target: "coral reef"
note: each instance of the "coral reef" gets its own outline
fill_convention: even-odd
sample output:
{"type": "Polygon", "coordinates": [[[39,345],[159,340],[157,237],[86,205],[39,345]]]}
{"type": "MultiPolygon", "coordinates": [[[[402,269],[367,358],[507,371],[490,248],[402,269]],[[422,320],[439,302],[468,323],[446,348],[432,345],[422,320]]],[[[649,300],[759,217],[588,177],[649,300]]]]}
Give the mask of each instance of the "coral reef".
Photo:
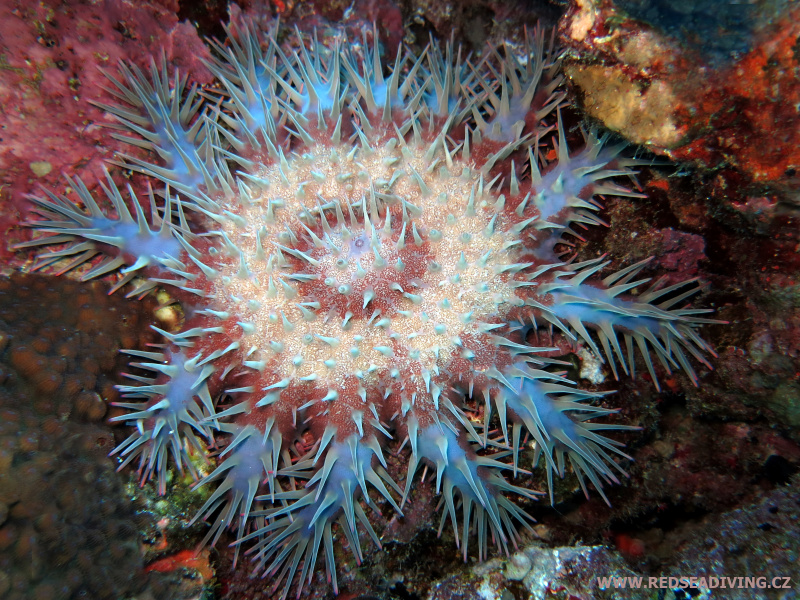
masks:
{"type": "Polygon", "coordinates": [[[124,482],[108,455],[115,445],[113,433],[101,423],[108,409],[107,401],[119,398],[113,383],[114,374],[124,362],[118,352],[121,346],[149,342],[154,336],[146,329],[148,306],[133,305],[118,296],[107,296],[107,287],[98,282],[83,284],[63,278],[16,274],[0,281],[0,597],[7,600],[93,597],[114,600],[147,591],[152,597],[172,600],[191,597],[183,594],[186,585],[172,574],[147,576],[143,571],[145,560],[140,532],[148,527],[152,517],[125,493],[124,482]]]}
{"type": "Polygon", "coordinates": [[[620,578],[637,577],[637,573],[631,570],[622,557],[605,547],[580,545],[550,548],[535,542],[506,558],[496,558],[434,583],[431,587],[430,600],[446,600],[452,598],[463,598],[467,600],[502,600],[513,597],[530,598],[595,598],[599,600],[645,600],[653,597],[654,590],[644,589],[602,589],[597,583],[597,578],[620,578]]]}
{"type": "Polygon", "coordinates": [[[509,597],[550,598],[645,599],[656,597],[675,598],[708,598],[719,597],[733,600],[763,598],[797,598],[795,581],[799,548],[794,524],[800,504],[796,486],[787,486],[770,492],[757,502],[677,529],[669,535],[672,565],[656,577],[629,566],[621,556],[605,547],[580,545],[551,548],[535,542],[506,558],[496,558],[434,583],[431,588],[430,600],[454,598],[502,600],[509,597]],[[748,584],[742,581],[747,577],[752,579],[748,584]]]}
{"type": "Polygon", "coordinates": [[[0,438],[3,456],[0,466],[0,592],[3,598],[70,598],[80,594],[113,600],[128,592],[136,592],[146,585],[138,577],[144,558],[139,550],[139,524],[133,509],[124,496],[121,483],[106,455],[114,443],[111,434],[94,426],[60,422],[55,418],[44,419],[32,410],[11,408],[15,404],[4,395],[0,404],[0,438]],[[76,476],[74,469],[80,469],[81,476],[76,476]]]}
{"type": "Polygon", "coordinates": [[[719,8],[716,2],[674,3],[604,0],[573,2],[560,26],[567,44],[576,51],[564,70],[583,96],[587,114],[636,143],[649,145],[676,160],[697,165],[703,169],[723,169],[732,186],[771,184],[796,200],[798,157],[797,103],[800,98],[800,86],[795,75],[800,62],[796,44],[800,29],[796,4],[782,0],[768,0],[719,8]],[[716,29],[718,35],[708,35],[708,29],[716,29]]]}
{"type": "Polygon", "coordinates": [[[764,578],[756,583],[755,589],[732,589],[729,583],[725,591],[707,587],[699,591],[709,595],[724,595],[732,600],[755,598],[791,598],[797,596],[797,565],[800,552],[796,530],[800,497],[797,491],[797,477],[787,480],[785,486],[764,494],[758,501],[724,513],[706,518],[690,531],[681,531],[669,541],[677,551],[674,560],[673,574],[693,572],[721,578],[740,573],[750,576],[760,576],[764,578]]]}
{"type": "MultiPolygon", "coordinates": [[[[105,120],[102,110],[91,104],[105,98],[104,88],[107,82],[99,68],[113,68],[119,60],[148,60],[154,49],[150,42],[157,40],[158,49],[176,66],[190,69],[199,81],[208,81],[209,76],[199,59],[207,55],[207,48],[190,24],[180,22],[168,3],[112,0],[106,2],[34,3],[15,0],[0,5],[0,103],[2,107],[2,143],[0,151],[0,227],[4,238],[19,239],[18,226],[31,207],[24,195],[37,192],[39,185],[60,186],[63,173],[82,175],[92,189],[102,172],[103,163],[123,148],[101,127],[105,120]]],[[[10,260],[12,255],[5,244],[0,250],[0,258],[10,260]]]]}
{"type": "Polygon", "coordinates": [[[3,374],[3,384],[7,390],[22,385],[34,398],[32,408],[42,415],[85,422],[101,422],[107,414],[108,403],[120,400],[114,375],[126,364],[126,359],[119,354],[120,348],[138,347],[155,341],[156,336],[149,328],[154,303],[148,299],[138,310],[133,310],[125,300],[114,296],[109,298],[107,287],[99,282],[83,284],[67,279],[55,281],[47,277],[13,273],[7,278],[0,279],[0,354],[11,370],[3,374]]]}
{"type": "MultiPolygon", "coordinates": [[[[451,577],[461,558],[485,554],[480,535],[513,553],[516,533],[531,536],[518,509],[537,518],[532,534],[549,545],[614,544],[636,572],[675,573],[673,548],[702,549],[698,519],[758,500],[800,465],[797,423],[797,231],[782,199],[792,197],[792,174],[763,178],[752,169],[792,159],[770,135],[769,110],[751,146],[739,111],[713,109],[703,127],[678,132],[689,145],[664,147],[658,136],[676,122],[668,112],[697,100],[648,104],[685,88],[664,75],[709,68],[722,83],[711,91],[718,102],[760,93],[745,78],[786,73],[774,61],[793,58],[770,50],[768,35],[752,36],[749,57],[768,56],[763,70],[720,66],[726,47],[698,53],[690,37],[668,42],[660,35],[690,32],[663,22],[659,31],[625,13],[611,2],[572,2],[560,29],[572,49],[566,60],[572,90],[558,82],[558,53],[535,30],[536,17],[556,15],[519,3],[437,3],[366,0],[351,3],[279,2],[272,7],[244,5],[252,26],[230,25],[233,40],[214,43],[208,68],[192,56],[210,56],[184,17],[222,40],[219,5],[202,14],[159,4],[156,25],[139,12],[113,23],[127,3],[94,18],[114,53],[103,65],[119,84],[85,71],[75,102],[94,141],[54,155],[60,162],[41,180],[54,189],[59,171],[80,175],[64,193],[41,198],[37,227],[48,231],[41,243],[18,249],[14,261],[71,277],[107,276],[120,294],[163,288],[172,295],[159,342],[149,330],[123,346],[139,353],[124,394],[140,396],[105,411],[106,416],[139,428],[116,427],[137,482],[154,478],[137,496],[160,519],[147,572],[206,571],[210,555],[225,598],[269,598],[295,587],[307,597],[330,596],[325,569],[347,595],[404,598],[428,595],[432,580],[451,577]],[[714,374],[701,367],[699,389],[676,368],[675,337],[650,348],[652,373],[641,353],[628,354],[624,334],[633,321],[613,310],[612,337],[590,317],[598,300],[556,287],[607,253],[621,266],[640,264],[640,278],[665,276],[664,287],[697,278],[713,284],[697,304],[714,308],[733,326],[702,329],[721,354],[714,374]],[[576,88],[585,110],[635,141],[679,159],[684,148],[702,149],[696,171],[653,169],[598,134],[576,127],[580,117],[563,99],[576,88]],[[553,400],[572,405],[564,414],[586,426],[640,425],[643,433],[598,432],[615,447],[588,461],[547,428],[572,426],[549,409],[553,400]],[[582,202],[512,230],[558,197],[557,189],[583,159],[594,160],[598,179],[575,195],[582,202]],[[473,307],[474,324],[509,325],[465,336],[469,324],[446,319],[456,302],[473,307]],[[637,109],[615,124],[593,110],[616,96],[637,109]],[[107,156],[123,147],[125,155],[97,185],[98,159],[85,171],[82,156],[107,156]],[[581,44],[570,34],[586,11],[623,37],[596,26],[581,44]],[[533,81],[528,57],[543,57],[530,111],[514,103],[533,81]],[[621,478],[620,468],[632,477],[623,489],[606,486],[585,502],[579,486],[621,478]],[[438,345],[425,376],[403,352],[426,349],[438,345]],[[412,424],[421,417],[439,417],[438,448],[431,448],[431,432],[412,424]],[[259,297],[259,311],[231,296],[231,285],[259,297]],[[485,252],[516,237],[503,262],[485,252]],[[379,61],[370,22],[385,24],[379,61]],[[313,176],[344,173],[351,164],[352,179],[327,183],[313,176]],[[555,506],[525,496],[548,486],[555,506]],[[720,128],[735,142],[718,151],[713,133],[720,128]],[[202,392],[171,412],[163,401],[202,392]],[[113,138],[93,125],[122,119],[113,138]],[[176,34],[199,51],[186,54],[171,44],[176,34]],[[587,463],[562,479],[570,455],[587,463]],[[124,74],[108,68],[119,58],[134,58],[124,74]],[[375,530],[383,550],[357,542],[375,530]],[[484,192],[466,216],[473,182],[477,197],[482,175],[484,192]],[[537,376],[529,381],[512,370],[522,362],[537,376]],[[542,425],[527,419],[523,403],[531,401],[542,425]],[[186,546],[206,536],[206,549],[196,556],[186,546]],[[292,347],[280,357],[271,343],[286,338],[292,347]],[[646,94],[625,95],[630,75],[646,94]],[[656,58],[640,68],[627,61],[633,56],[656,58]],[[190,501],[191,475],[205,479],[190,501]],[[599,69],[602,76],[581,80],[577,71],[599,69]],[[463,455],[476,487],[457,468],[463,455]],[[634,464],[614,452],[624,440],[634,464]],[[297,525],[317,507],[316,525],[297,525]],[[531,470],[536,447],[546,468],[531,470]],[[156,51],[157,73],[148,70],[148,53],[156,51]],[[550,307],[566,300],[572,307],[557,315],[550,307]],[[281,14],[282,29],[271,29],[271,14],[281,14]],[[534,400],[543,385],[562,388],[534,400]],[[191,339],[180,335],[197,328],[211,330],[191,339]],[[455,100],[441,113],[440,92],[455,100]],[[453,33],[462,47],[437,42],[453,33]],[[185,536],[181,531],[209,498],[185,536]],[[110,108],[106,118],[87,99],[110,108]],[[26,251],[48,245],[37,260],[26,251]],[[611,227],[579,228],[604,219],[611,227]],[[584,391],[551,376],[581,382],[584,391]],[[340,445],[360,435],[355,450],[340,445]],[[395,53],[401,35],[410,48],[395,53]],[[448,204],[436,202],[444,185],[448,204]],[[444,296],[447,286],[467,292],[444,296]],[[166,47],[166,71],[157,51],[166,47]],[[281,310],[294,330],[284,331],[281,310]],[[508,385],[485,367],[493,364],[508,385]],[[618,335],[623,362],[612,344],[618,335]],[[635,364],[638,378],[624,376],[635,364]]],[[[13,226],[32,186],[28,164],[39,156],[33,147],[3,181],[3,217],[13,226]]],[[[33,40],[35,18],[4,39],[3,55],[21,72],[33,40]]],[[[33,110],[26,116],[42,130],[72,131],[75,115],[33,110]]],[[[39,95],[19,79],[7,88],[4,119],[39,95]]],[[[63,16],[39,22],[58,43],[73,30],[63,16]]],[[[755,15],[753,31],[791,31],[792,22],[755,15]]],[[[591,293],[615,272],[604,265],[576,286],[591,293]]],[[[80,417],[69,401],[59,411],[77,419],[98,418],[104,406],[88,402],[80,417]]],[[[466,598],[482,594],[481,577],[457,585],[466,598]]],[[[498,594],[525,592],[490,575],[498,594]]],[[[22,148],[27,125],[19,119],[12,148],[22,148]]],[[[789,106],[770,98],[752,101],[751,108],[789,106]]],[[[102,4],[75,5],[74,16],[102,10],[102,4]]],[[[590,594],[580,581],[555,593],[590,594]]],[[[44,104],[70,91],[54,85],[44,104]]],[[[643,305],[643,285],[627,298],[643,305]]],[[[32,368],[24,384],[47,378],[32,368]]],[[[42,52],[63,52],[65,43],[42,47],[42,52]]],[[[701,16],[703,2],[688,8],[701,16]]]]}
{"type": "Polygon", "coordinates": [[[217,467],[197,484],[216,487],[197,516],[211,523],[205,542],[214,543],[231,528],[260,573],[285,597],[294,584],[299,596],[322,562],[335,592],[338,588],[332,524],[360,563],[359,529],[381,545],[363,505],[379,513],[379,502],[401,516],[420,467],[434,467],[442,508],[440,531],[448,520],[466,561],[471,537],[477,536],[477,556],[486,557],[490,543],[508,552],[531,519],[510,496],[532,500],[539,493],[512,483],[500,473],[525,474],[528,443],[534,449],[532,464],[543,462],[552,503],[554,480],[570,467],[587,497],[589,483],[607,501],[604,487],[624,475],[622,443],[604,433],[637,428],[603,419],[617,412],[599,404],[606,394],[578,389],[558,371],[558,356],[580,341],[617,376],[634,374],[638,359],[657,388],[659,374],[681,370],[696,384],[695,361],[705,366],[712,351],[696,331],[708,310],[685,308],[685,301],[699,290],[692,280],[673,283],[640,277],[646,259],[597,279],[603,259],[575,262],[564,257],[578,226],[598,225],[599,195],[642,196],[611,180],[635,174],[632,168],[643,163],[593,131],[584,131],[580,147],[568,139],[560,115],[560,56],[544,29],[532,30],[517,54],[493,52],[475,65],[453,44],[431,45],[419,56],[400,51],[387,73],[375,35],[355,49],[298,37],[292,50],[247,23],[231,26],[209,65],[223,94],[199,90],[162,61],[144,71],[128,63],[109,78],[118,103],[103,106],[134,136],[118,138],[158,155],[158,162],[124,153],[123,164],[165,186],[150,186],[144,203],[128,185],[129,205],[110,174],[103,184],[105,211],[79,178],[69,180],[78,202],[49,192],[36,200],[35,238],[17,248],[43,247],[33,267],[77,271],[84,281],[118,271],[112,292],[130,284],[129,296],[142,296],[163,286],[180,305],[180,317],[156,347],[124,350],[137,359],[117,405],[130,411],[111,420],[137,426],[114,451],[123,466],[136,461],[142,483],[155,479],[160,493],[166,492],[168,465],[197,474],[190,453],[215,449],[217,467]],[[406,459],[403,488],[387,470],[386,445],[406,459]]]}

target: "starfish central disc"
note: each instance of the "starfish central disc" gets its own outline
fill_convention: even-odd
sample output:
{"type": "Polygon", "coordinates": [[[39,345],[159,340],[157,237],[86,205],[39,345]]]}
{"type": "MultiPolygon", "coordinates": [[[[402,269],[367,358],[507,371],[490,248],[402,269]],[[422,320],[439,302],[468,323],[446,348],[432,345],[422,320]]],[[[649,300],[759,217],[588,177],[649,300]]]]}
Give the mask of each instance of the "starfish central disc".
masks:
{"type": "Polygon", "coordinates": [[[249,206],[229,205],[225,212],[238,215],[221,223],[224,236],[206,252],[239,267],[238,276],[214,278],[214,294],[228,316],[225,327],[238,328],[244,346],[254,348],[249,361],[275,373],[278,381],[304,382],[306,396],[313,389],[329,399],[344,397],[347,387],[354,387],[360,404],[366,395],[384,394],[392,379],[413,382],[415,372],[437,372],[453,361],[474,356],[487,341],[486,321],[504,318],[503,306],[514,306],[514,287],[507,285],[518,239],[497,222],[504,198],[490,194],[480,173],[463,160],[407,146],[393,137],[377,149],[343,145],[322,147],[262,170],[257,178],[270,182],[250,198],[249,206]],[[348,375],[361,379],[356,386],[347,386],[348,375]]]}

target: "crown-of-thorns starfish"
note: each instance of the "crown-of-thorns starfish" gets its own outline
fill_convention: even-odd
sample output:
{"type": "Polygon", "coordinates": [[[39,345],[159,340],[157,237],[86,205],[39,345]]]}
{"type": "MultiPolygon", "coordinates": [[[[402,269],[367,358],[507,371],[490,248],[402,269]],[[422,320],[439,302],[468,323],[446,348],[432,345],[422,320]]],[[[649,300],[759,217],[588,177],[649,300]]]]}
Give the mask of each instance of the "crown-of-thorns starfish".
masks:
{"type": "Polygon", "coordinates": [[[643,161],[622,157],[623,147],[587,131],[583,148],[570,151],[559,115],[564,96],[554,43],[538,28],[521,48],[493,51],[477,64],[451,44],[430,44],[420,56],[400,52],[389,69],[365,39],[361,52],[311,39],[292,53],[248,26],[230,28],[227,43],[212,42],[217,57],[209,64],[220,88],[203,92],[163,62],[146,73],[131,64],[109,77],[118,105],[106,106],[124,132],[115,137],[151,152],[152,159],[123,156],[120,163],[153,181],[145,204],[128,187],[129,202],[110,178],[102,186],[112,208],[104,212],[81,181],[71,181],[78,202],[50,193],[36,201],[38,218],[29,223],[42,234],[22,247],[43,246],[36,266],[78,271],[84,280],[115,272],[114,291],[128,285],[134,297],[163,287],[182,305],[184,319],[159,348],[126,350],[138,359],[123,391],[129,413],[116,419],[137,426],[115,452],[123,466],[137,459],[142,482],[155,478],[164,494],[168,466],[193,469],[187,450],[216,446],[216,468],[196,485],[216,487],[197,516],[212,523],[205,540],[213,543],[230,527],[261,573],[286,595],[296,579],[298,597],[311,577],[323,543],[328,576],[337,590],[332,538],[337,529],[360,562],[359,529],[381,545],[366,513],[381,498],[399,514],[421,463],[433,467],[443,506],[440,529],[449,517],[466,559],[470,535],[477,534],[479,557],[485,557],[490,539],[503,550],[518,540],[517,524],[529,529],[530,518],[506,494],[535,498],[536,493],[508,482],[502,471],[518,472],[523,440],[531,440],[550,482],[570,465],[585,492],[587,479],[605,499],[603,484],[617,481],[622,444],[604,433],[632,427],[596,421],[615,411],[598,405],[603,393],[584,392],[551,368],[553,347],[529,345],[528,340],[543,326],[574,343],[584,343],[618,373],[633,374],[636,347],[657,386],[655,357],[663,370],[681,369],[697,384],[690,357],[708,366],[704,355],[714,353],[696,332],[704,311],[681,307],[698,286],[682,284],[668,287],[636,279],[645,263],[634,264],[599,281],[592,277],[607,264],[601,259],[580,263],[564,261],[555,249],[576,234],[572,226],[598,224],[599,195],[642,196],[612,181],[643,161]],[[409,460],[404,488],[386,472],[386,445],[409,460]]]}

